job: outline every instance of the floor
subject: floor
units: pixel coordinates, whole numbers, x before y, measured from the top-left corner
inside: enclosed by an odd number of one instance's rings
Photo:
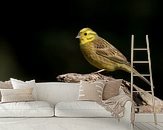
[[[136,121],[135,126],[133,130],[163,130],[163,121],[162,123],[158,123],[156,126],[155,123],[151,122],[137,122]]]
[[[157,124],[156,126],[154,122],[154,118],[153,114],[136,114],[135,121],[135,125],[133,129],[134,130],[163,130],[163,114],[157,114]]]

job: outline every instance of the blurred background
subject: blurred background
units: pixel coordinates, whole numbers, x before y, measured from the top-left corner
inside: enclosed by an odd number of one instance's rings
[[[162,58],[163,54],[162,45],[162,13],[161,0],[145,0],[137,1],[125,0],[121,1],[115,0],[71,0],[67,2],[63,1],[48,3],[43,2],[35,3],[15,3],[6,4],[1,3],[0,30],[0,81],[5,81],[12,77],[22,80],[29,80],[34,79],[38,82],[52,82],[57,81],[56,76],[67,73],[90,73],[98,70],[86,61],[81,53],[79,46],[79,40],[75,38],[81,28],[89,27],[98,33],[98,35],[102,37],[108,41],[121,51],[127,58],[130,62],[131,42],[131,35],[135,34],[135,47],[145,47],[145,34],[149,35],[153,76],[156,96],[163,99],[162,93],[163,89],[163,75],[163,62]],[[117,71],[108,73],[104,72],[103,74],[117,78],[121,78],[130,81],[130,74],[122,71]],[[140,72],[144,72],[148,70],[148,66],[140,66],[135,65],[135,68]],[[135,58],[143,60],[146,58],[146,53],[137,53]],[[143,83],[140,87],[143,88]]]

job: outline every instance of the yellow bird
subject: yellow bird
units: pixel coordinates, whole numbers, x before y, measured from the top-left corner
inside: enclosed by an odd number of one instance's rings
[[[76,38],[79,38],[80,40],[80,47],[81,51],[88,62],[92,65],[103,70],[97,71],[100,72],[105,70],[108,71],[123,70],[129,72],[130,74],[132,69],[130,63],[128,62],[126,58],[121,52],[108,42],[99,36],[98,35],[96,32],[89,28],[84,28],[82,29],[81,29]],[[136,74],[147,83],[150,85],[152,84],[136,70],[133,67],[133,73]]]

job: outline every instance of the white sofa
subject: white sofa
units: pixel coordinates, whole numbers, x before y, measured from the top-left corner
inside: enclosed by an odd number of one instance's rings
[[[43,103],[50,103],[49,108],[45,107],[46,111],[48,108],[48,111],[45,112],[40,110],[40,111],[37,110],[31,112],[29,111],[24,111],[16,117],[17,116],[9,116],[13,114],[13,111],[9,111],[12,112],[7,116],[5,117],[1,116],[2,115],[2,110],[0,110],[0,125],[0,130],[91,130],[89,129],[98,130],[120,130],[118,129],[125,130],[129,130],[130,128],[131,120],[130,122],[131,114],[131,102],[129,101],[126,102],[125,107],[124,116],[120,119],[119,123],[118,120],[111,116],[111,113],[107,111],[97,103],[89,101],[78,101],[79,85],[78,83],[72,83],[52,82],[47,82],[43,83],[36,83],[37,87],[36,92],[37,90],[37,102],[42,101],[47,101]],[[3,103],[0,106],[3,110]],[[20,107],[20,109],[25,109],[22,107]],[[48,105],[46,104],[42,104],[46,106]],[[35,111],[36,111],[37,114],[35,114]],[[41,113],[40,116],[38,113]],[[23,114],[26,113],[27,115]]]

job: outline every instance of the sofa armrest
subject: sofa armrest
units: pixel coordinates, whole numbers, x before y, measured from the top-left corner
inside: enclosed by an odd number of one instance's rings
[[[124,116],[120,119],[119,124],[120,126],[121,124],[124,128],[124,125],[127,129],[131,128],[129,129],[133,130],[132,117],[132,102],[131,101],[127,101],[125,105]]]
[[[129,122],[131,122],[132,112],[132,102],[131,101],[127,101],[125,105],[124,115],[121,120]]]

